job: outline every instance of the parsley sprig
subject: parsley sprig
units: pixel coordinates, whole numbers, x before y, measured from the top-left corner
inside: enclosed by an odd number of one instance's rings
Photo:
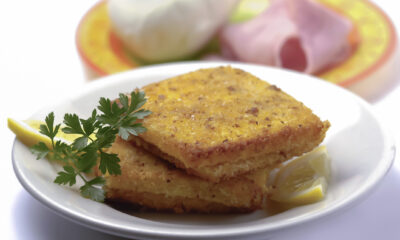
[[[60,140],[57,140],[56,136],[60,129],[61,124],[54,125],[54,112],[49,113],[45,119],[45,124],[40,125],[40,132],[51,139],[51,149],[45,143],[40,142],[31,148],[31,152],[36,155],[37,159],[41,159],[47,157],[50,159],[63,162],[63,171],[59,172],[54,182],[61,185],[75,185],[77,177],[81,178],[85,184],[80,187],[81,195],[96,201],[103,202],[105,198],[105,194],[102,187],[105,183],[105,179],[99,176],[89,180],[85,177],[85,173],[90,173],[97,165],[102,174],[106,174],[117,175],[121,174],[120,160],[116,154],[106,152],[105,149],[109,148],[115,140],[117,134],[126,141],[131,134],[136,136],[146,131],[146,129],[138,120],[142,119],[152,112],[140,108],[146,103],[145,92],[133,91],[129,97],[121,93],[118,100],[119,104],[115,101],[105,98],[100,99],[98,108],[100,115],[95,108],[90,117],[86,119],[79,118],[77,114],[65,114],[63,123],[66,125],[61,129],[65,134],[78,134],[79,136],[70,144]]]

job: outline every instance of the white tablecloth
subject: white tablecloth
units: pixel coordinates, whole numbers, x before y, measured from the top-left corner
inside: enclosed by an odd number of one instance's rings
[[[35,1],[4,1],[0,4],[0,113],[1,123],[0,134],[1,152],[0,183],[2,187],[0,202],[0,226],[2,239],[38,239],[42,240],[65,239],[121,239],[116,237],[97,232],[71,222],[53,213],[34,199],[22,188],[14,174],[11,163],[11,152],[14,134],[6,128],[6,117],[25,119],[39,109],[55,100],[63,98],[86,83],[84,72],[75,45],[75,33],[78,22],[87,10],[95,4],[96,0],[62,1],[39,0]],[[324,218],[277,235],[274,239],[295,239],[299,240],[322,239],[400,239],[400,161],[396,158],[394,166],[376,190],[361,203],[345,212]],[[399,75],[391,90],[372,103],[376,111],[380,114],[398,143],[400,138],[400,86],[396,84],[400,79]],[[400,30],[400,2],[389,0],[382,0],[376,2],[392,19]]]

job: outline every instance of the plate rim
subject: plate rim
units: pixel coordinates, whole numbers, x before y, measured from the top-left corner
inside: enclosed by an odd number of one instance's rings
[[[372,174],[368,176],[369,181],[351,195],[351,199],[344,199],[333,207],[328,207],[324,211],[311,214],[282,223],[275,223],[265,227],[259,225],[246,227],[246,229],[239,228],[235,229],[229,228],[228,230],[220,229],[207,230],[203,229],[190,230],[190,232],[168,231],[156,229],[152,231],[122,227],[103,220],[98,220],[67,209],[53,200],[49,196],[45,196],[34,186],[29,181],[24,174],[18,162],[15,158],[16,144],[18,140],[15,137],[12,149],[12,163],[15,174],[23,187],[36,199],[44,205],[59,215],[87,227],[111,234],[127,237],[151,238],[170,238],[174,239],[181,238],[205,238],[210,237],[219,238],[247,236],[270,232],[275,232],[285,228],[289,228],[327,216],[353,206],[367,195],[376,187],[391,168],[395,158],[396,149],[394,140],[371,105],[363,99],[351,92],[339,86],[329,82],[323,81],[313,76],[309,76],[295,72],[260,65],[219,61],[213,62],[189,61],[189,62],[168,63],[148,66],[104,77],[93,82],[86,83],[82,88],[72,95],[71,99],[78,98],[98,89],[106,87],[108,85],[115,85],[121,83],[116,81],[112,81],[113,78],[122,81],[128,77],[136,78],[143,72],[147,72],[155,69],[170,68],[174,67],[198,69],[199,68],[227,65],[244,69],[251,72],[251,69],[262,70],[267,68],[273,71],[288,73],[310,79],[319,81],[324,85],[328,84],[332,87],[351,95],[359,104],[373,116],[381,130],[384,141],[383,148],[385,153],[379,161],[383,161]],[[63,98],[57,105],[68,100]]]

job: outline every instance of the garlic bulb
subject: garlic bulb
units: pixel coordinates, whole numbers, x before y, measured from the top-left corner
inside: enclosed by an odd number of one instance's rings
[[[175,60],[187,57],[195,53],[202,48],[228,19],[238,0],[108,0],[108,10],[114,32],[131,51],[138,57],[147,61],[160,61]]]

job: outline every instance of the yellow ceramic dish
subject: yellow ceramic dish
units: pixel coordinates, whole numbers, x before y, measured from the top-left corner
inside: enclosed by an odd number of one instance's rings
[[[360,81],[367,79],[385,65],[393,57],[396,47],[396,36],[393,24],[386,15],[376,6],[372,3],[366,0],[318,0],[323,4],[344,15],[351,20],[354,24],[359,42],[352,55],[345,61],[316,75],[319,77],[342,86],[350,87]],[[112,32],[109,18],[107,12],[106,1],[101,1],[90,10],[83,18],[77,30],[76,39],[78,50],[84,62],[96,75],[101,76],[121,72],[144,65],[143,63],[138,60],[125,48],[117,37]],[[236,12],[232,16],[231,21],[235,22],[250,18],[268,6],[268,0],[244,0],[240,4]]]

